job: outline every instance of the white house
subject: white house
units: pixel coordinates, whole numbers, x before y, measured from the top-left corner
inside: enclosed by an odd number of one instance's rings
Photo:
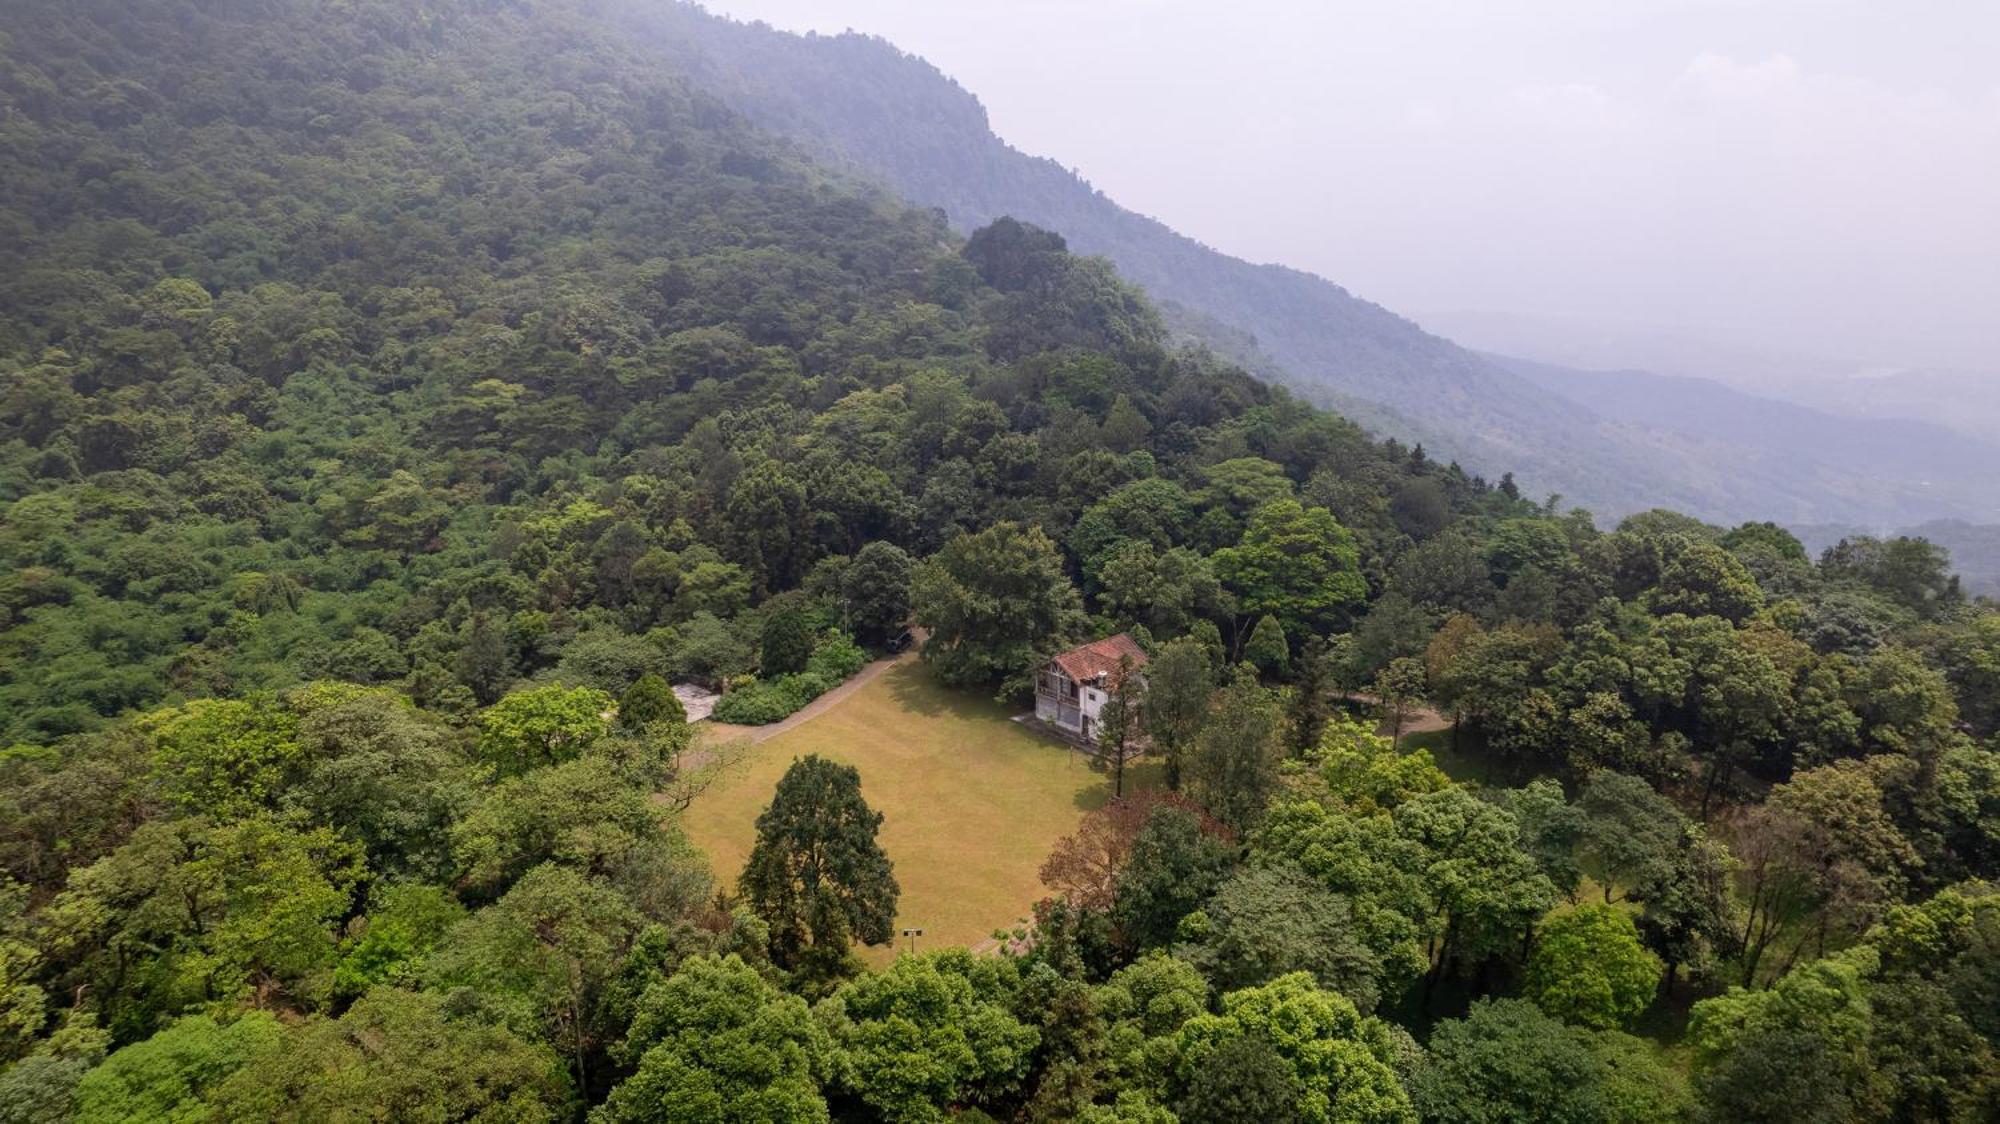
[[[1053,657],[1038,674],[1035,713],[1038,720],[1090,743],[1098,738],[1101,713],[1115,687],[1121,659],[1135,672],[1146,664],[1148,657],[1128,635],[1122,633],[1070,649]]]

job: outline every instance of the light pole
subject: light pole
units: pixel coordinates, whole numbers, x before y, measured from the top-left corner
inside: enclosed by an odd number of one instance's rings
[[[900,929],[901,935],[909,939],[909,946],[908,951],[912,954],[916,953],[917,939],[925,933],[922,928],[913,927]]]

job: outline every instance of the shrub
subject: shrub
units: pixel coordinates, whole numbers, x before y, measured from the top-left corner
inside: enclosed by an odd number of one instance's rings
[[[712,715],[715,720],[739,725],[760,725],[778,721],[792,714],[857,672],[866,662],[866,654],[845,635],[833,634],[820,642],[813,651],[805,671],[762,679],[749,679],[741,682],[718,700]]]
[[[807,665],[807,671],[822,676],[831,684],[836,684],[856,674],[867,662],[866,652],[843,633],[832,633],[822,640],[813,651]]]

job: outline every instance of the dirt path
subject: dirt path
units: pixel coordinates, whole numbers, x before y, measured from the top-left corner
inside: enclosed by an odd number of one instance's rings
[[[1401,735],[1425,733],[1449,729],[1452,724],[1450,719],[1432,707],[1419,704],[1406,709]],[[1378,698],[1364,693],[1350,692],[1343,696],[1346,700],[1374,708],[1382,706]],[[1386,735],[1390,732],[1389,724],[1385,719],[1376,732]]]
[[[707,721],[704,740],[709,743],[742,739],[754,744],[763,742],[795,728],[833,708],[864,686],[898,664],[916,658],[916,646],[896,656],[872,662],[840,684],[780,721],[758,726],[747,726]]]
[[[702,737],[704,747],[741,739],[754,746],[800,726],[835,708],[846,698],[904,660],[913,660],[924,643],[924,632],[918,630],[917,642],[895,656],[874,662],[856,672],[840,685],[780,719],[761,726],[738,726],[710,719]],[[683,768],[697,768],[703,760],[691,760]],[[689,758],[705,758],[709,755],[696,750]]]

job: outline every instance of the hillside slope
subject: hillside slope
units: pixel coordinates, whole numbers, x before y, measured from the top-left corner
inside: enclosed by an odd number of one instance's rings
[[[1174,321],[1247,368],[1281,380],[1381,432],[1414,441],[1490,474],[1511,469],[1531,492],[1554,491],[1603,515],[1618,515],[1663,502],[1721,521],[1757,518],[1870,520],[1904,518],[1908,492],[1831,463],[1803,473],[1758,452],[1603,413],[1452,343],[1316,275],[1279,265],[1257,265],[1227,256],[1120,205],[1056,162],[1017,151],[993,134],[979,100],[928,63],[876,38],[858,35],[798,36],[714,17],[681,4],[631,9],[686,55],[686,66],[756,122],[877,177],[913,201],[940,208],[961,231],[1006,213],[1062,232],[1078,252],[1104,255],[1165,305],[1190,313]],[[1925,509],[1926,514],[1974,514],[1943,502]]]

